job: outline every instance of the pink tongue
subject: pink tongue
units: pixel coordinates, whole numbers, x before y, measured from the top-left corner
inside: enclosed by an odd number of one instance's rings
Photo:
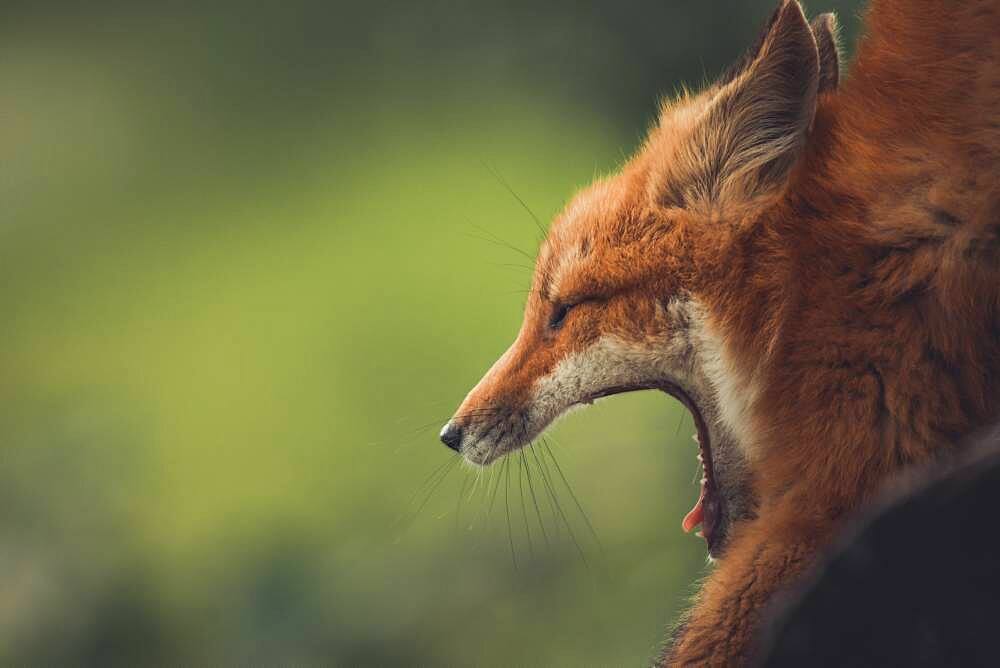
[[[682,527],[685,533],[689,533],[703,521],[703,502],[705,495],[705,487],[702,485],[699,498],[694,507],[684,518],[682,522]]]

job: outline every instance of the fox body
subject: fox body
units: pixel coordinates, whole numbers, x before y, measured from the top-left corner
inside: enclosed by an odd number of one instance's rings
[[[442,439],[472,463],[485,465],[529,443],[567,409],[613,393],[658,388],[678,397],[695,416],[706,474],[701,497],[684,528],[701,523],[716,565],[660,660],[671,665],[727,665],[749,657],[762,606],[797,577],[846,519],[902,467],[951,453],[968,436],[1000,413],[1000,0],[872,0],[852,74],[840,82],[835,19],[826,14],[809,23],[795,0],[782,1],[755,47],[714,85],[665,104],[645,143],[619,172],[586,188],[556,217],[539,252],[523,323],[515,341],[468,395],[442,433]]]

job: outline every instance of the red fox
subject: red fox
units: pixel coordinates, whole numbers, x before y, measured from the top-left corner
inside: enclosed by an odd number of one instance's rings
[[[704,473],[700,497],[682,524],[686,531],[700,525],[715,567],[659,660],[665,665],[733,665],[751,657],[761,609],[777,591],[794,583],[843,522],[901,468],[953,452],[962,439],[1000,414],[1000,0],[872,0],[851,76],[840,82],[835,18],[827,13],[809,24],[798,1],[783,0],[752,50],[706,90],[667,102],[642,147],[617,173],[582,190],[553,222],[538,254],[524,319],[516,340],[465,398],[440,438],[472,463],[485,466],[528,444],[569,408],[612,394],[659,388],[680,400],[694,416]]]

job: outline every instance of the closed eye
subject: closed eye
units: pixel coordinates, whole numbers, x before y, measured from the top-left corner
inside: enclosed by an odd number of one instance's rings
[[[553,306],[553,310],[549,322],[549,329],[556,330],[560,328],[569,312],[576,304],[560,304],[558,303]]]

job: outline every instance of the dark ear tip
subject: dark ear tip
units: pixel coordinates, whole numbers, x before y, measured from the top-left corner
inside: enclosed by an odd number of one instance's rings
[[[808,23],[803,7],[798,0],[782,0],[778,12],[781,17],[796,16],[800,17],[803,23]]]
[[[771,37],[780,40],[786,40],[795,34],[795,40],[815,43],[815,35],[813,29],[808,20],[800,3],[796,0],[783,0],[775,16],[771,30]]]
[[[782,53],[777,62],[794,61],[796,68],[804,66],[807,70],[818,62],[819,55],[816,35],[805,15],[800,3],[796,0],[783,0],[776,14],[760,54],[764,58],[768,52]]]

